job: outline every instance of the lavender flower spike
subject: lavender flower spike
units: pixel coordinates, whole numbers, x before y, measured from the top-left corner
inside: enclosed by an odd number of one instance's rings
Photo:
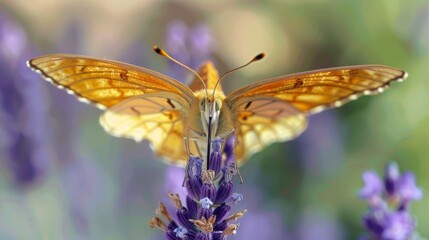
[[[359,193],[360,198],[368,200],[369,210],[363,218],[363,224],[369,234],[362,239],[381,240],[408,240],[415,239],[416,233],[415,234],[416,223],[415,219],[411,216],[408,210],[411,201],[421,199],[423,195],[422,190],[416,186],[414,174],[410,172],[401,174],[396,163],[391,162],[386,165],[383,181],[374,171],[368,171],[364,173],[362,177],[365,185]]]
[[[164,231],[165,240],[178,240],[182,239],[191,240],[226,240],[228,236],[236,234],[239,225],[230,223],[244,216],[247,210],[243,210],[234,214],[230,215],[231,206],[237,204],[244,199],[240,193],[233,193],[233,185],[232,178],[237,172],[234,163],[221,166],[226,162],[222,160],[221,148],[222,140],[219,138],[215,138],[212,143],[212,147],[213,151],[210,155],[210,166],[206,169],[202,169],[202,158],[190,156],[188,164],[185,182],[188,193],[186,197],[186,208],[183,204],[178,194],[169,194],[170,199],[176,207],[175,219],[168,211],[162,202],[156,212],[168,221],[165,222],[156,216],[148,223],[152,227],[156,227]]]

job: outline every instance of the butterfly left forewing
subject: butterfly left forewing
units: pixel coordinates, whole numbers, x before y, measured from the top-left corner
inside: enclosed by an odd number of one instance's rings
[[[189,102],[193,100],[193,92],[183,84],[173,79],[161,74],[148,69],[120,62],[109,60],[76,55],[62,54],[52,54],[43,56],[29,60],[27,65],[42,76],[46,80],[74,95],[81,101],[95,104],[98,108],[105,109],[131,97],[149,93],[166,92],[170,92],[178,94]]]

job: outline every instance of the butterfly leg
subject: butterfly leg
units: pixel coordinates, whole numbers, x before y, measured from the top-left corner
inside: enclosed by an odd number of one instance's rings
[[[237,166],[237,162],[235,158],[234,162],[235,160],[234,164],[235,170],[240,180],[240,184],[243,184],[244,182],[239,169]]]
[[[222,150],[225,154],[225,148],[228,143],[231,137],[234,140],[231,147],[232,147],[231,152],[230,154],[233,155],[234,153],[234,146],[235,136],[233,132],[222,138],[224,143],[225,143]],[[240,172],[236,158],[234,156],[233,161],[234,167],[234,171],[238,176],[240,180],[240,184],[244,183],[243,179]]]
[[[189,135],[190,131],[191,128],[187,128],[186,135],[184,138],[185,143],[185,147],[187,154],[188,157],[191,157],[190,146],[190,137],[189,139],[190,133]],[[185,187],[186,180],[188,179],[189,173],[189,161],[188,161],[185,168],[185,175],[182,183],[182,187]]]

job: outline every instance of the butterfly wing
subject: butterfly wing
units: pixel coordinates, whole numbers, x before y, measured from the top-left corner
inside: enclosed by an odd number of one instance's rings
[[[298,109],[307,113],[315,113],[327,108],[338,107],[351,100],[358,98],[358,96],[375,94],[381,92],[387,88],[392,81],[400,81],[406,78],[407,74],[403,71],[392,67],[376,65],[363,65],[356,66],[333,68],[312,71],[283,76],[259,82],[240,89],[230,94],[227,98],[227,103],[232,104],[238,98],[264,95],[274,97],[288,102]]]
[[[157,93],[149,93],[129,98],[106,110],[100,118],[100,123],[106,131],[115,136],[130,138],[139,141],[146,139],[150,141],[151,145],[157,156],[162,157],[170,163],[182,166],[186,164],[187,156],[184,139],[185,125],[185,119],[189,111],[190,105],[179,95],[169,92],[161,92]]]
[[[264,128],[260,129],[254,128],[243,132],[242,110],[249,104],[247,111],[252,112],[251,116],[247,117],[247,121],[257,121],[252,119],[260,109],[251,109],[254,100],[270,97],[276,100],[274,103],[278,105],[281,101],[297,111],[283,111],[290,112],[292,116],[304,115],[316,113],[328,108],[338,107],[363,95],[375,94],[381,92],[387,88],[392,81],[400,81],[406,78],[407,74],[403,71],[392,67],[376,65],[364,65],[360,66],[355,66],[334,68],[318,70],[283,76],[259,82],[245,87],[231,93],[225,100],[226,104],[232,109],[235,126],[237,133],[237,149],[243,148],[239,152],[238,158],[245,158],[250,155],[245,155],[246,152],[256,152],[249,149],[253,146],[246,143],[251,141],[239,139],[247,139],[246,135],[253,135],[257,138],[262,138],[267,130]],[[269,122],[277,128],[277,125],[284,124],[282,118],[276,117],[275,111],[262,117]],[[272,139],[265,144],[265,140],[253,140],[261,143],[259,149],[271,142],[278,141],[284,141],[285,138],[273,136]],[[303,126],[298,124],[298,129],[290,130],[298,134],[303,130]],[[243,98],[248,102],[244,106]],[[274,118],[278,120],[270,120]]]
[[[173,79],[159,73],[140,67],[129,64],[113,61],[75,55],[57,54],[53,54],[32,59],[27,63],[29,67],[38,73],[46,80],[74,95],[80,100],[84,102],[92,103],[101,109],[105,109],[131,97],[149,93],[164,92],[170,92],[178,94],[189,102],[193,100],[193,94],[191,90],[183,84]]]
[[[101,109],[109,108],[100,118],[100,122],[107,132],[116,136],[130,138],[140,141],[145,138],[150,141],[156,153],[170,161],[177,160],[176,164],[183,164],[187,159],[183,142],[184,126],[184,121],[194,98],[193,92],[186,86],[175,80],[153,71],[133,65],[113,61],[73,55],[47,55],[29,60],[28,65],[48,81],[76,96],[81,101],[94,104]]]
[[[245,97],[237,99],[231,106],[231,111],[233,115],[236,140],[235,154],[238,164],[241,165],[253,154],[261,150],[266,146],[274,142],[290,140],[299,135],[305,128],[307,124],[306,114],[298,110],[290,104],[282,100],[273,97],[265,96],[256,96],[254,97]]]

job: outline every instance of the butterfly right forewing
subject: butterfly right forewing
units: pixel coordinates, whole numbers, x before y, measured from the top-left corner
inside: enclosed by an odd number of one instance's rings
[[[233,102],[238,98],[256,96],[271,96],[288,102],[298,109],[307,113],[315,113],[325,109],[340,106],[363,95],[369,95],[379,93],[386,89],[392,81],[401,81],[407,77],[406,72],[395,68],[379,65],[362,65],[360,66],[353,66],[323,69],[305,72],[283,76],[255,83],[235,91],[227,97],[227,102]]]
[[[386,89],[392,81],[400,81],[408,77],[404,71],[390,67],[377,65],[354,66],[324,69],[283,76],[251,84],[233,92],[224,100],[232,112],[237,141],[237,156],[243,161],[252,154],[270,143],[288,140],[298,136],[306,126],[306,115],[318,112],[327,108],[338,107],[361,96],[379,93]],[[254,107],[258,100],[263,102],[262,107]],[[277,108],[280,113],[275,113]]]

